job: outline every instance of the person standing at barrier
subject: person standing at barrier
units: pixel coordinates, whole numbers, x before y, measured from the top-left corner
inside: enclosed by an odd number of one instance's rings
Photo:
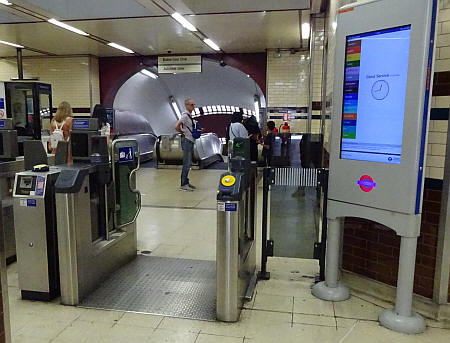
[[[258,161],[258,144],[262,135],[259,126],[259,124],[255,116],[252,115],[244,121],[244,125],[248,132],[250,140],[250,148],[251,160],[254,161]]]
[[[106,136],[107,138],[108,145],[110,145],[111,144],[110,137],[111,130],[110,125],[107,120],[107,113],[106,109],[103,105],[99,104],[96,104],[93,111],[92,118],[97,118],[99,123],[99,127],[100,133],[102,136]]]
[[[189,98],[185,100],[185,105],[186,111],[183,112],[180,118],[176,124],[175,128],[178,132],[182,134],[181,143],[182,148],[183,152],[183,165],[181,175],[181,185],[179,189],[183,191],[192,191],[196,189],[189,181],[188,174],[192,163],[192,159],[194,148],[195,140],[192,135],[194,124],[191,115],[195,107],[195,103],[193,99]]]
[[[64,101],[59,104],[55,115],[50,124],[50,134],[49,147],[53,155],[56,151],[56,148],[59,141],[69,141],[70,135],[72,128],[72,119],[73,114],[71,106],[68,102]],[[71,162],[70,152],[68,152],[67,162]]]
[[[228,128],[229,140],[232,141],[236,138],[248,138],[248,134],[247,130],[243,124],[242,125],[243,120],[243,116],[242,113],[238,112],[234,112],[231,117],[231,122]]]
[[[271,165],[271,159],[273,151],[273,142],[275,137],[274,133],[275,125],[274,121],[268,121],[267,124],[267,134],[264,138],[263,142],[261,143],[263,147],[263,155],[266,167]]]

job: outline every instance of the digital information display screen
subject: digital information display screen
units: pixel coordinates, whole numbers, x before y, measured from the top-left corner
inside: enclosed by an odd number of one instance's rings
[[[411,25],[348,36],[347,35],[346,44],[342,123],[341,146],[340,158],[343,159],[400,164],[402,152],[402,143],[410,43]]]

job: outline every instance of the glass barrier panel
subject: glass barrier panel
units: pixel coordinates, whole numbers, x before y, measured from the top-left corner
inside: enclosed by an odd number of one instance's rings
[[[113,141],[114,171],[114,178],[116,194],[116,206],[115,227],[117,228],[132,223],[135,219],[140,209],[140,196],[139,192],[135,190],[136,186],[136,181],[135,172],[139,167],[139,154],[137,142],[133,140]]]

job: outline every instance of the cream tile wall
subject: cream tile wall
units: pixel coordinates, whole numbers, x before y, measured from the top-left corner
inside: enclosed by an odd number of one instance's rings
[[[307,128],[307,120],[305,119],[294,119],[289,122],[289,126],[291,127],[291,132],[294,133],[305,133]],[[313,119],[312,121],[311,128],[311,132],[315,134],[321,133],[320,132],[320,128],[321,120],[319,119]],[[279,129],[283,124],[285,122],[281,119],[274,119],[270,116],[274,116],[278,117],[284,115],[281,113],[273,113],[270,115],[268,120],[271,120],[275,122],[275,126]]]
[[[324,48],[325,26],[325,22],[324,18],[315,18],[315,42],[314,46],[313,67],[313,102],[322,102],[322,80],[323,58]]]
[[[429,127],[428,145],[427,150],[426,177],[436,179],[443,179],[446,147],[448,124],[448,120],[431,120]],[[435,57],[434,72],[446,72],[450,71],[450,0],[439,0],[439,7]],[[450,95],[448,96],[436,96],[432,98],[431,108],[449,109],[450,105]]]
[[[100,90],[99,67],[99,62],[97,57],[90,57],[89,60],[90,70],[89,74],[90,80],[90,87],[91,91],[90,98],[91,96],[90,102],[91,112],[92,110],[95,105],[100,103]]]
[[[50,83],[52,86],[53,107],[57,107],[60,102],[64,100],[69,102],[73,108],[91,108],[100,101],[98,59],[94,57],[84,56],[86,57],[35,57],[23,58],[24,78],[37,77],[41,82]],[[0,80],[8,81],[13,77],[17,77],[17,65],[15,59],[0,59]]]
[[[305,51],[299,52],[293,54],[289,51],[280,51],[281,56],[277,57],[277,50],[268,50],[267,55],[267,105],[270,107],[308,107],[309,73],[309,52]]]
[[[293,54],[289,51],[281,51],[281,56],[277,57],[277,50],[269,50],[267,53],[267,81],[268,107],[309,107],[309,76],[310,72],[309,51],[303,51]],[[317,18],[315,24],[315,41],[313,53],[314,52],[312,100],[319,103],[322,99],[322,76],[323,54],[324,32],[324,18]],[[293,119],[290,124],[293,132],[306,132],[307,121],[304,119]],[[320,133],[320,120],[313,120],[312,125],[312,133]],[[269,120],[272,115],[278,117],[283,113],[270,113]],[[276,120],[277,128],[282,122],[282,120]],[[320,115],[320,111],[313,111],[313,115]]]
[[[446,148],[447,135],[448,129],[448,120],[431,120],[429,126],[426,167],[426,172],[425,176],[429,178],[438,179],[443,179]]]

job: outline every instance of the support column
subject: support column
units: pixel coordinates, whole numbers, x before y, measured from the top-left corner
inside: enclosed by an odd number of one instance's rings
[[[319,299],[330,301],[342,301],[347,300],[350,296],[348,288],[339,282],[339,272],[340,250],[341,234],[342,228],[341,221],[337,218],[328,219],[326,259],[325,281],[316,284],[312,289],[312,294]]]
[[[307,125],[306,132],[311,135],[312,131],[312,112],[313,96],[313,92],[314,79],[313,77],[314,71],[315,39],[315,17],[311,15],[310,18],[310,41],[309,62],[310,66],[309,75],[309,89],[308,93],[309,97],[308,101],[308,108]]]
[[[22,52],[22,48],[17,48],[17,60],[18,74],[18,78],[19,80],[23,80],[23,65]]]
[[[414,279],[415,266],[417,242],[417,237],[401,237],[401,243],[397,287],[395,309],[387,309],[382,312],[379,317],[380,324],[385,327],[392,330],[408,334],[417,334],[423,332],[426,326],[424,319],[419,314],[412,312],[412,302]]]

